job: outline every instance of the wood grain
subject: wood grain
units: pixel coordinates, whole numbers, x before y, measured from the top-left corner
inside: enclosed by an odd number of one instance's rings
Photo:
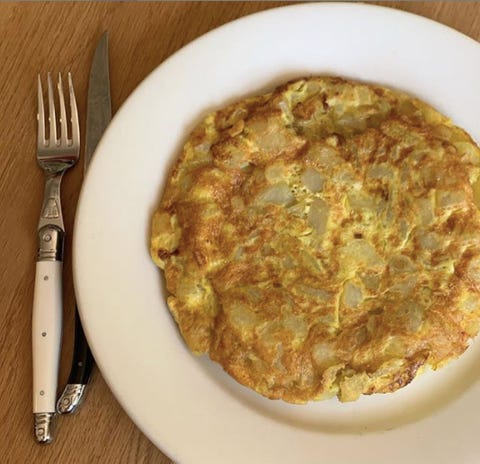
[[[38,446],[32,439],[31,395],[31,311],[36,244],[35,233],[43,186],[43,177],[35,162],[36,124],[36,96],[35,81],[37,72],[73,71],[83,134],[88,72],[93,51],[102,30],[109,30],[113,111],[117,109],[144,77],[166,58],[187,43],[207,31],[240,16],[287,3],[273,2],[243,2],[87,3],[23,3],[0,3],[0,142],[0,292],[0,429],[2,456],[0,460],[7,463],[168,463],[168,459],[145,438],[122,410],[108,389],[99,372],[95,369],[86,401],[77,416],[59,418],[56,443],[45,447]],[[420,14],[449,25],[476,39],[480,39],[480,2],[375,2],[379,4]],[[67,240],[64,278],[65,298],[64,350],[62,356],[60,385],[64,386],[68,373],[72,349],[74,304],[71,270],[71,244]],[[62,195],[66,228],[71,232],[82,175],[82,168],[75,168],[65,176]]]

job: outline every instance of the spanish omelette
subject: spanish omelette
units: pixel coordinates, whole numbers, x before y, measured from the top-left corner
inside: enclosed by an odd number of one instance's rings
[[[171,173],[151,226],[151,256],[165,274],[169,307],[189,348],[196,354],[206,353],[241,383],[267,397],[298,403],[338,396],[341,401],[353,401],[363,394],[392,392],[410,383],[426,366],[436,369],[462,354],[480,327],[480,161],[480,150],[470,136],[429,105],[398,90],[331,77],[310,77],[286,83],[268,94],[246,98],[206,116],[191,133]]]

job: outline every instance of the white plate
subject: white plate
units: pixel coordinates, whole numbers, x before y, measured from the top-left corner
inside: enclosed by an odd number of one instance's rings
[[[275,9],[237,20],[201,37],[165,61],[138,88],[120,110],[99,145],[80,198],[74,246],[75,281],[82,320],[98,365],[115,395],[136,424],[158,446],[178,462],[191,464],[374,463],[480,463],[480,382],[480,343],[474,344],[462,358],[440,372],[427,374],[393,395],[375,395],[344,405],[335,400],[300,406],[267,400],[239,385],[209,360],[189,354],[165,305],[160,274],[150,260],[148,249],[150,217],[158,202],[167,173],[188,132],[206,112],[246,95],[262,91],[286,80],[310,74],[335,74],[392,86],[422,97],[480,140],[480,47],[476,42],[435,22],[391,9],[355,4],[306,4]]]

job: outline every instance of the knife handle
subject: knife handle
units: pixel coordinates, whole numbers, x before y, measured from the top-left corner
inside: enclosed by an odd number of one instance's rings
[[[36,266],[32,323],[33,388],[33,410],[35,421],[35,437],[39,443],[50,443],[53,438],[52,423],[55,411],[62,330],[62,261],[37,261]]]
[[[83,401],[86,393],[85,389],[88,384],[94,361],[93,357],[84,333],[77,307],[75,309],[75,336],[72,363],[70,374],[67,385],[57,403],[57,411],[61,414],[69,414],[75,412]]]

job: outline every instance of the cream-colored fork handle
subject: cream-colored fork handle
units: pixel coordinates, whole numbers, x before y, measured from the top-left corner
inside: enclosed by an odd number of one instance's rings
[[[32,323],[33,375],[33,413],[55,413],[62,328],[62,261],[38,261],[36,267]]]
[[[47,174],[42,208],[37,232],[38,244],[38,250],[35,279],[32,326],[33,387],[34,436],[38,443],[50,443],[53,439],[53,428],[54,422],[61,342],[62,324],[62,273],[64,230],[60,198],[60,186],[63,170],[55,173]]]

